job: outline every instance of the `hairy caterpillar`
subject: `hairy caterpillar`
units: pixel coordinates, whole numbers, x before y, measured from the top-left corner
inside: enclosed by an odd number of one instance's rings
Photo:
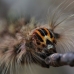
[[[17,25],[14,31],[13,31],[9,29],[7,29],[11,32],[10,33],[6,33],[6,35],[4,34],[0,39],[0,68],[1,68],[0,70],[1,74],[20,74],[20,73],[24,74],[24,68],[26,64],[26,66],[32,64],[34,64],[32,63],[38,64],[45,67],[49,67],[49,65],[47,65],[44,61],[44,59],[49,55],[50,52],[52,54],[49,49],[49,53],[48,52],[46,46],[48,44],[52,44],[53,46],[52,42],[53,43],[55,44],[55,52],[53,52],[53,53],[61,51],[63,52],[67,52],[68,50],[68,52],[73,51],[74,45],[73,47],[74,40],[73,42],[74,37],[73,33],[74,31],[73,18],[74,14],[68,15],[70,14],[63,13],[62,10],[66,11],[67,8],[74,3],[74,1],[70,3],[65,7],[63,6],[64,2],[67,3],[67,1],[66,0],[64,1],[58,5],[54,11],[54,14],[53,12],[51,17],[51,15],[49,15],[50,19],[50,22],[43,25],[40,25],[36,23],[33,23],[32,20],[28,23],[29,22],[20,25],[20,24],[17,23]],[[35,45],[33,44],[36,44],[35,41],[37,41],[34,37],[34,42],[33,40],[34,35],[32,34],[35,34],[38,38],[37,34],[34,33],[39,30],[40,30],[39,32],[40,34],[42,29],[45,29],[41,32],[43,33],[44,32],[44,35],[45,35],[48,37],[43,36],[42,38],[46,41],[46,39],[48,39],[51,43],[47,43],[45,42],[46,45],[43,45],[43,47]],[[47,35],[45,34],[46,32],[47,33],[46,29],[49,29],[50,30],[48,34],[51,33],[52,33],[53,38],[54,36],[53,40],[49,37],[52,35]],[[11,33],[14,33],[14,37],[11,37],[13,36],[9,34]],[[46,48],[46,52],[45,52],[41,50],[45,50],[44,47]],[[48,48],[50,49],[50,45]],[[60,8],[61,6],[61,10]],[[38,50],[37,48],[38,46]],[[21,26],[18,26],[19,25]],[[55,43],[56,41],[56,44]],[[41,48],[43,49],[40,49]]]

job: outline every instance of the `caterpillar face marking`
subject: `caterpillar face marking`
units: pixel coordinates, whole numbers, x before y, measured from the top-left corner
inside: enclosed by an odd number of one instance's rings
[[[35,45],[36,45],[37,49],[36,51],[38,52],[42,52],[45,53],[43,52],[51,53],[55,53],[56,51],[55,47],[56,41],[55,36],[54,38],[54,34],[50,29],[44,28],[38,28],[40,29],[35,29],[32,35],[32,40]]]

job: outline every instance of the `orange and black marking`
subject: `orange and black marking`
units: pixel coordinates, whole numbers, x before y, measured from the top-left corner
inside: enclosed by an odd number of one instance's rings
[[[33,33],[32,35],[34,40],[36,44],[37,45],[41,47],[44,47],[49,44],[54,43],[54,45],[56,41],[55,40],[54,33],[53,35],[52,31],[46,28],[38,28],[40,29],[36,29]]]

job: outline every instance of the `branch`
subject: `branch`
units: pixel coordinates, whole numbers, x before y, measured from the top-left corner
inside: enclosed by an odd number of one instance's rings
[[[45,59],[46,64],[50,64],[49,65],[54,67],[58,67],[66,65],[68,65],[72,67],[74,66],[74,53],[70,53],[72,52],[68,53],[63,53],[65,54],[56,53],[49,56]]]

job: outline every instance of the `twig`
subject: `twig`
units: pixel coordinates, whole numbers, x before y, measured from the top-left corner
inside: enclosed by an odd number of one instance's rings
[[[46,64],[50,64],[49,65],[54,67],[58,67],[66,65],[68,65],[72,67],[74,66],[74,53],[73,52],[71,53],[70,51],[69,53],[59,54],[61,53],[56,53],[49,56],[45,59]]]

